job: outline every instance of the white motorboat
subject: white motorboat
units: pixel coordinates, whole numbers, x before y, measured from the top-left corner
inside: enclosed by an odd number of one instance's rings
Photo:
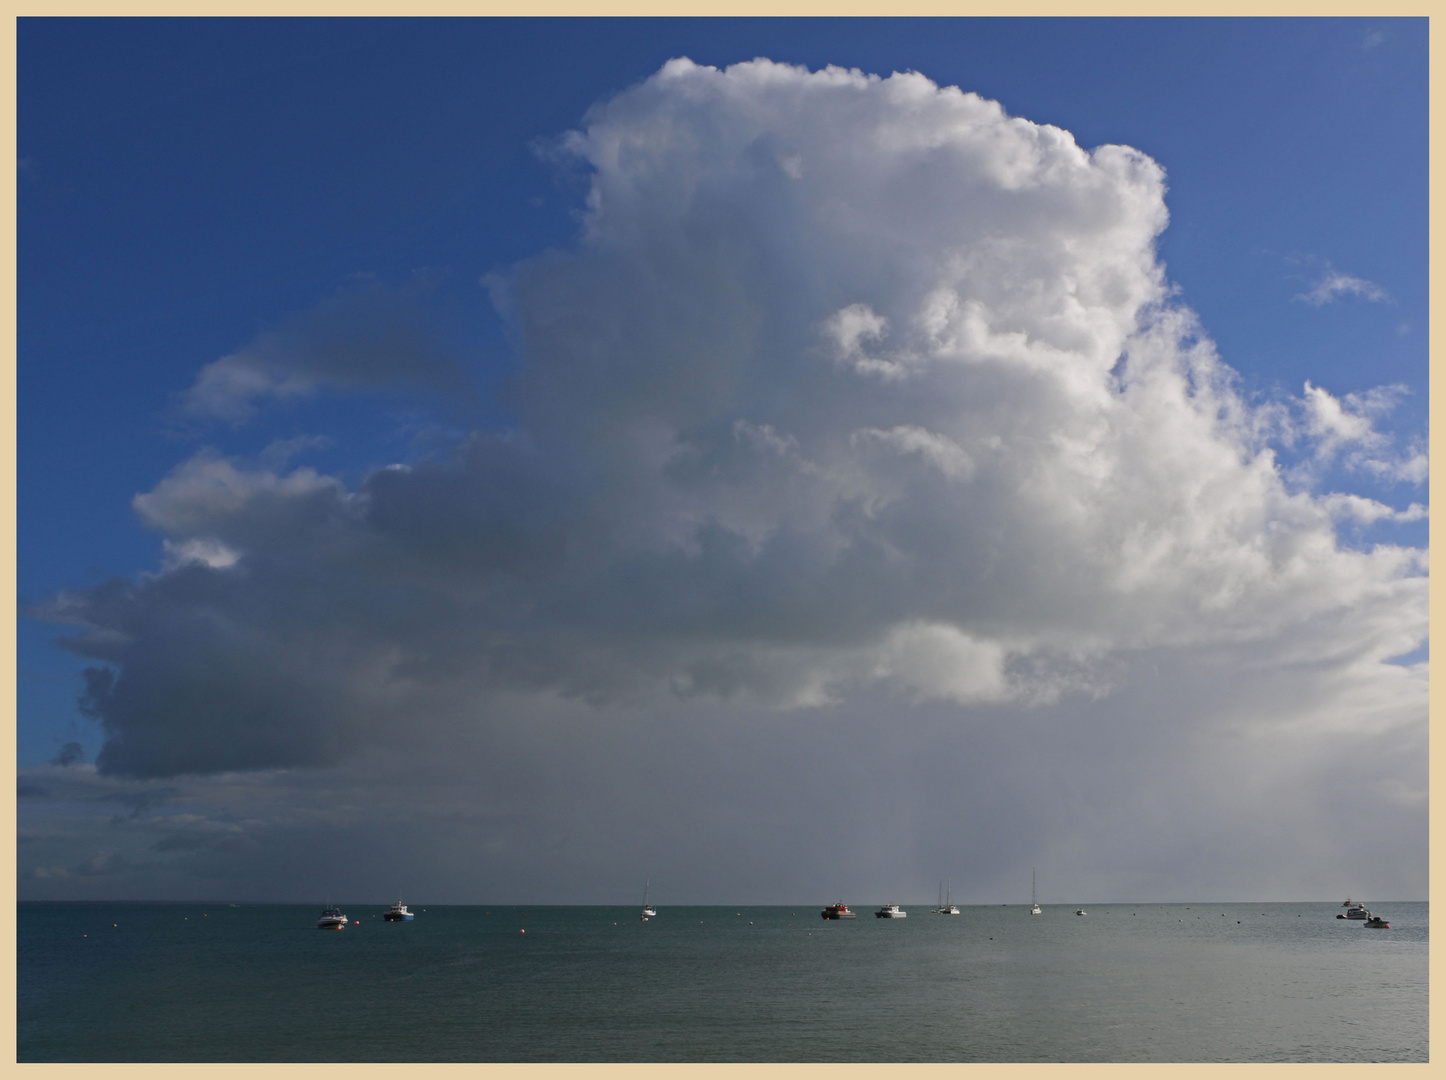
[[[1342,917],[1351,920],[1367,920],[1371,918],[1372,914],[1369,910],[1362,905],[1355,905],[1348,908]]]
[[[1035,872],[1032,867],[1032,876],[1031,897],[1032,905],[1030,915],[1039,915],[1043,913],[1037,902],[1035,890]]]
[[[324,910],[317,924],[319,929],[343,929],[347,924],[347,917],[334,907],[329,907]]]
[[[950,915],[959,915],[960,912],[957,906],[952,905],[952,888],[950,883],[946,890],[941,889],[941,897],[939,907],[935,909],[937,914]]]
[[[393,905],[384,913],[383,917],[385,921],[412,921],[414,916],[403,902],[399,901]]]
[[[1084,916],[1088,913],[1083,909],[1077,909],[1075,913],[1076,916]]]
[[[642,909],[640,915],[641,921],[646,921],[652,917],[656,916],[657,912],[649,902],[650,878],[645,880],[645,894]]]
[[[874,914],[878,918],[906,918],[908,913],[896,904],[885,904]]]

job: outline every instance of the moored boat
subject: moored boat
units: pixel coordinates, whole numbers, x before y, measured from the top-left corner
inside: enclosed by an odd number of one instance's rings
[[[908,913],[896,904],[886,904],[874,913],[877,918],[906,918]]]
[[[343,929],[347,924],[347,917],[336,908],[329,907],[324,910],[317,924],[319,929]]]
[[[656,916],[657,912],[649,902],[650,877],[645,880],[645,893],[640,916],[640,921],[646,921],[652,917]]]
[[[393,905],[384,913],[383,917],[385,921],[412,921],[414,916],[403,902],[399,901]]]
[[[856,915],[842,902],[829,906],[822,910],[821,914],[823,919],[828,920],[855,919]]]
[[[937,914],[952,915],[959,915],[960,911],[956,906],[952,904],[952,886],[950,882],[946,891],[940,890],[945,893],[941,898],[939,907],[935,909]]]
[[[1364,926],[1368,928],[1377,928],[1390,929],[1389,925],[1385,919],[1377,916],[1373,916],[1364,922]]]

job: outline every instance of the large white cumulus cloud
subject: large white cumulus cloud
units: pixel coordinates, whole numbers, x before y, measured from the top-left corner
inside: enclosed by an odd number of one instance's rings
[[[109,733],[101,768],[144,775],[331,762],[440,716],[483,725],[512,694],[562,694],[602,704],[697,699],[779,708],[831,707],[858,697],[1027,710],[1118,694],[1138,656],[1182,649],[1271,673],[1327,668],[1379,729],[1422,723],[1425,671],[1386,664],[1426,636],[1425,553],[1404,547],[1342,545],[1335,521],[1390,518],[1389,507],[1288,484],[1269,444],[1280,417],[1243,399],[1190,313],[1175,302],[1153,244],[1167,223],[1163,170],[1129,147],[1080,148],[1067,132],[1007,115],[997,104],[909,73],[883,79],[833,68],[815,72],[759,60],[722,71],[678,60],[604,105],[556,147],[593,171],[583,234],[575,250],[538,257],[492,283],[520,341],[511,429],[473,432],[448,457],[375,471],[356,488],[304,468],[282,474],[209,453],[185,462],[135,504],[171,553],[161,573],[55,598],[52,615],[84,625],[72,647],[99,660],[86,704]],[[1313,416],[1343,415],[1326,393],[1311,387]],[[1299,436],[1342,439],[1341,426],[1320,422]],[[272,349],[267,377],[286,386],[285,364]]]

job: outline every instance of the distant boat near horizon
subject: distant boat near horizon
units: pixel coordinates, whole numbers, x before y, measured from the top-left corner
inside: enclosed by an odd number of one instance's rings
[[[1038,915],[1042,914],[1041,909],[1037,902],[1035,887],[1036,883],[1034,870],[1032,867],[1031,900],[1031,915]]]
[[[640,915],[640,920],[645,921],[657,915],[656,911],[649,902],[650,884],[650,877],[645,880],[645,892],[642,909]]]
[[[851,910],[842,901],[824,908],[821,913],[822,918],[826,920],[832,920],[855,919],[857,915]]]
[[[385,921],[414,921],[414,914],[410,912],[405,904],[399,900],[394,904],[384,913],[383,917]]]
[[[946,890],[945,885],[941,882],[941,894],[939,907],[935,909],[937,914],[950,915],[959,915],[960,911],[956,906],[952,905],[952,887],[950,882]]]
[[[907,918],[907,913],[897,904],[884,904],[880,909],[875,912],[876,918],[887,918],[892,919]]]
[[[318,929],[343,929],[347,924],[347,917],[337,908],[328,906],[323,912],[317,924]]]

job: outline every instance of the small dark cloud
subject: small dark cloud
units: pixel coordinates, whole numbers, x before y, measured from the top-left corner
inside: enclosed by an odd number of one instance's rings
[[[170,834],[152,845],[151,850],[158,852],[174,852],[223,854],[259,850],[256,842],[237,831],[192,833],[179,832]]]
[[[181,414],[193,420],[218,420],[239,426],[254,417],[261,406],[307,398],[327,389],[357,392],[412,390],[437,395],[453,406],[476,400],[476,391],[455,348],[436,331],[427,299],[431,284],[421,279],[408,287],[390,288],[369,280],[343,289],[318,305],[265,332],[243,348],[202,367],[193,386],[179,398]]]
[[[52,760],[53,764],[65,767],[84,762],[84,751],[82,745],[74,740],[63,745]]]
[[[166,837],[152,845],[152,849],[159,852],[174,851],[194,851],[204,849],[214,845],[214,838],[181,833],[177,833]]]
[[[136,868],[133,863],[112,851],[101,851],[91,858],[71,868],[70,874],[81,878],[123,875]]]
[[[131,808],[134,817],[151,808],[164,804],[180,794],[179,789],[172,787],[167,788],[137,792],[112,792],[101,796],[95,801],[104,802],[116,802]]]

